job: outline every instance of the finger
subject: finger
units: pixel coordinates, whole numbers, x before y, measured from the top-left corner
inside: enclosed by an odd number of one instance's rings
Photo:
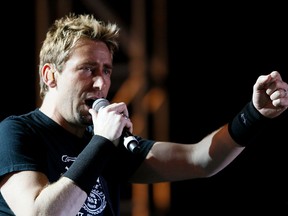
[[[109,110],[107,111],[114,111],[119,114],[122,114],[123,112],[124,115],[129,117],[129,115],[127,107],[125,103],[124,102],[121,102],[117,103],[111,103],[109,106],[105,107]]]
[[[270,74],[274,82],[274,80],[282,80],[282,78],[279,72],[277,71],[272,71]]]
[[[288,94],[288,90],[287,89],[283,89],[283,97],[287,97]]]
[[[257,88],[255,89],[261,90],[269,88],[270,85],[271,87],[271,83],[272,84],[277,80],[281,80],[282,82],[282,79],[280,73],[277,71],[272,71],[270,74],[266,75],[262,75],[257,79],[255,87]]]
[[[131,120],[129,118],[129,116],[128,116],[123,113],[120,114],[127,120]]]
[[[273,81],[267,85],[266,93],[269,95],[271,95],[275,93],[277,93],[278,96],[282,97],[286,97],[288,86],[286,82],[282,81],[282,79],[278,77],[278,78],[273,79]]]
[[[96,116],[97,114],[97,112],[93,109],[91,107],[88,111],[92,116]]]

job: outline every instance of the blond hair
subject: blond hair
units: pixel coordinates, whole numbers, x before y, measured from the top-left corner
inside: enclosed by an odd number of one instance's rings
[[[49,29],[44,40],[40,51],[39,60],[40,91],[40,97],[43,99],[45,95],[48,90],[48,88],[41,78],[41,68],[47,63],[52,63],[60,73],[63,67],[63,66],[73,51],[73,49],[78,40],[82,38],[87,38],[93,40],[99,40],[104,42],[107,46],[113,58],[114,51],[118,49],[118,43],[119,29],[116,24],[108,23],[107,24],[102,21],[97,20],[92,14],[82,14],[78,15],[71,13],[55,21]]]

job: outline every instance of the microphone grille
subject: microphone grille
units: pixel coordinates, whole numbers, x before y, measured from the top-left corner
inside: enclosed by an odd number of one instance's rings
[[[100,99],[96,99],[93,103],[92,108],[96,111],[98,112],[100,109],[101,108],[105,107],[105,106],[109,105],[109,101],[107,99],[103,98],[98,98]]]

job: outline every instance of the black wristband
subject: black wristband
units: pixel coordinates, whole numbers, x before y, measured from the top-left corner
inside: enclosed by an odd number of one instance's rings
[[[72,180],[83,190],[89,195],[89,194],[96,182],[100,174],[108,160],[109,160],[115,151],[115,147],[111,141],[105,138],[100,136],[94,135],[90,142],[88,144],[78,156],[77,158],[70,167],[63,175],[64,176]]]
[[[251,100],[234,118],[228,125],[228,130],[231,136],[236,142],[242,146],[247,146],[259,133],[267,124],[267,122],[271,120],[272,119],[267,118],[261,114],[259,112],[254,106]]]

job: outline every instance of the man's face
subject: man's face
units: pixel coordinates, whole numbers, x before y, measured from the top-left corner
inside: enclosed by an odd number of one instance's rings
[[[75,47],[69,59],[65,64],[62,71],[57,78],[57,108],[66,121],[75,124],[87,125],[92,123],[92,118],[88,111],[91,107],[94,100],[107,96],[111,84],[112,64],[112,57],[106,44],[102,42],[85,39],[81,39]]]

